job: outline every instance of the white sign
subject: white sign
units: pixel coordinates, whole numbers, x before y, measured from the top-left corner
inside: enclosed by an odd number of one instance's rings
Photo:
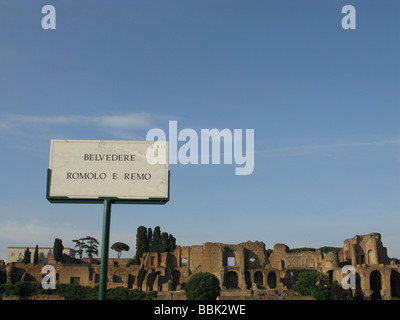
[[[156,199],[164,202],[168,201],[169,194],[168,149],[168,143],[156,141],[106,141],[84,140],[51,140],[47,197],[51,201],[74,199],[90,200],[108,198],[117,198],[122,201]]]

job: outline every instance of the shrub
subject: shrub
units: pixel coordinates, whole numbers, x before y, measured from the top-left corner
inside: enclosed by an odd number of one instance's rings
[[[325,300],[329,299],[330,295],[330,286],[329,277],[321,272],[315,271],[306,271],[299,274],[294,286],[294,290],[304,296],[311,296],[318,300]]]
[[[333,300],[351,300],[353,299],[350,290],[346,290],[336,281],[335,280],[332,284],[330,291],[330,299]]]
[[[187,300],[215,300],[218,296],[220,292],[219,279],[212,274],[208,272],[204,273],[200,273],[194,274],[189,280],[186,284],[184,288],[186,294]]]
[[[86,286],[82,286],[75,284],[57,284],[55,290],[47,290],[42,288],[41,283],[29,282],[18,282],[13,285],[7,284],[0,284],[0,298],[9,296],[26,297],[32,296],[40,294],[47,295],[58,295],[63,297],[67,300],[97,300],[99,293],[99,286],[92,287]],[[157,292],[153,291],[147,293],[136,289],[132,290],[122,287],[115,287],[117,288],[108,289],[106,297],[107,300],[157,300]]]
[[[136,257],[133,258],[128,260],[127,265],[126,263],[126,267],[129,267],[131,265],[140,265],[140,259]]]

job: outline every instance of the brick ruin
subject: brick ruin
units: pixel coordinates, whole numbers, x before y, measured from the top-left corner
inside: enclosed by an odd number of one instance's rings
[[[238,244],[206,243],[202,245],[184,246],[177,246],[173,252],[159,253],[145,253],[140,265],[126,266],[128,259],[109,259],[107,288],[120,286],[145,291],[158,291],[161,299],[174,299],[193,274],[200,272],[210,272],[220,280],[221,298],[256,298],[261,299],[289,297],[294,295],[293,286],[299,273],[303,271],[316,270],[325,273],[334,281],[341,283],[343,277],[342,270],[343,265],[353,265],[356,271],[356,287],[365,299],[389,299],[400,296],[400,266],[389,259],[378,232],[345,239],[342,250],[326,253],[315,251],[292,252],[285,244],[275,244],[271,253],[267,251],[263,242],[246,242]],[[51,260],[47,262],[55,267],[57,275],[57,283],[75,283],[85,286],[96,286],[100,281],[100,263],[89,263],[87,259],[74,259],[66,257],[66,263],[58,264]],[[41,272],[43,265],[10,263],[0,266],[0,283],[14,283],[18,281],[35,281],[40,282],[43,276]]]

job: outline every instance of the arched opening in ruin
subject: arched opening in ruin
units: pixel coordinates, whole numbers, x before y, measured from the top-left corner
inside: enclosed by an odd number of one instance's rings
[[[272,288],[276,288],[277,284],[277,278],[275,272],[272,272],[272,271],[268,274],[267,279],[267,283],[269,287],[269,288],[274,289]]]
[[[155,274],[155,278],[154,283],[157,289],[155,290],[159,291],[162,291],[162,286],[161,281],[162,277],[161,272],[157,271]]]
[[[356,290],[360,291],[361,293],[361,278],[360,274],[356,272]]]
[[[123,279],[122,279],[121,275],[115,274],[113,276],[113,283],[123,283]]]
[[[127,283],[128,277],[128,272],[123,269],[117,269],[114,273],[112,279],[113,282],[116,283]]]
[[[381,289],[381,274],[379,270],[375,270],[371,272],[370,277],[370,287],[372,291],[371,298],[373,300],[381,300],[382,298],[380,293]]]
[[[228,289],[233,289],[238,288],[238,276],[236,272],[234,271],[229,271],[226,275],[226,279],[225,281],[227,290]]]
[[[180,272],[178,270],[174,270],[172,274],[172,290],[174,290],[175,291],[180,282]]]
[[[400,297],[400,273],[397,271],[392,269],[390,278],[391,294],[392,298],[395,297]]]
[[[145,278],[147,286],[146,287],[147,291],[153,291],[153,286],[155,278],[155,274],[154,273],[150,273],[146,275],[146,280]]]
[[[247,271],[245,273],[245,277],[246,287],[247,289],[251,289],[252,285],[250,273],[251,272]]]
[[[329,280],[332,284],[333,280],[333,276],[334,270],[329,270],[328,273]]]
[[[256,273],[255,271],[254,278],[254,283],[256,283],[258,288],[263,288],[264,284],[264,279],[263,279],[264,277],[262,272],[261,271],[257,271]]]

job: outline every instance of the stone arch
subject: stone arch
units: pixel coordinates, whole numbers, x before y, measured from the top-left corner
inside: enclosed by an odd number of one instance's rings
[[[329,270],[325,273],[328,275],[329,279],[329,280],[332,284],[334,276],[334,270]]]
[[[180,277],[181,275],[179,270],[174,270],[172,273],[172,290],[175,291],[177,287],[180,283]]]
[[[21,280],[23,282],[32,282],[36,281],[36,279],[33,275],[28,272],[26,272],[22,275]]]
[[[381,295],[382,285],[382,278],[381,273],[379,270],[375,270],[370,273],[370,289],[372,290],[371,299],[374,300],[380,300],[382,299]]]
[[[359,293],[360,292],[362,291],[361,282],[361,277],[360,273],[356,272],[356,289]]]
[[[144,283],[144,281],[147,273],[148,272],[142,269],[139,269],[139,271],[137,277],[137,288],[142,291],[143,281]]]
[[[225,280],[226,288],[229,289],[238,288],[238,275],[236,272],[236,271],[231,270],[226,273]]]
[[[391,273],[390,278],[391,296],[394,297],[400,297],[400,274],[398,271],[394,270],[392,270]]]
[[[257,286],[259,288],[263,288],[264,284],[264,276],[262,272],[260,271],[256,271],[254,274],[254,282]]]
[[[267,279],[267,283],[270,289],[272,289],[276,288],[277,284],[277,277],[275,272],[272,271],[268,273]]]
[[[151,272],[147,274],[145,278],[146,291],[153,291],[153,286],[155,278],[155,276],[154,272]]]
[[[113,276],[112,278],[114,283],[128,283],[128,271],[122,268],[118,268],[113,274]]]
[[[153,290],[160,291],[162,291],[162,282],[163,276],[162,276],[160,271],[157,271],[155,274],[155,278],[154,283],[156,287],[156,289],[153,288]]]

